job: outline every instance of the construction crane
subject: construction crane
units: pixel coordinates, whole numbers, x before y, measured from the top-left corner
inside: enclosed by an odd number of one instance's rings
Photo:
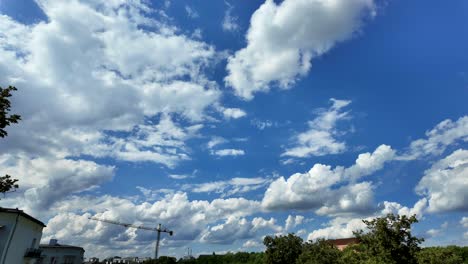
[[[157,224],[159,225],[155,228],[152,228],[139,225],[135,225],[131,224],[123,223],[116,221],[109,220],[97,218],[95,217],[88,217],[88,219],[112,224],[119,225],[129,228],[133,228],[146,230],[153,231],[157,232],[157,237],[155,249],[155,259],[158,259],[158,255],[160,239],[161,233],[167,233],[171,236],[173,235],[173,231],[166,229],[168,228],[163,228],[161,224]]]

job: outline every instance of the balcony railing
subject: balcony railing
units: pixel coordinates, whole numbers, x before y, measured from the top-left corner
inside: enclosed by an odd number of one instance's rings
[[[25,256],[23,257],[28,258],[40,258],[41,256],[42,250],[33,248],[28,248],[26,251]]]

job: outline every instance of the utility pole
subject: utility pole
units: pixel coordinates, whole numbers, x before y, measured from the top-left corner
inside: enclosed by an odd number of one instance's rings
[[[173,231],[166,228],[163,228],[161,224],[158,224],[157,228],[152,228],[141,226],[131,224],[123,223],[116,221],[101,219],[94,217],[88,217],[88,219],[99,221],[112,224],[119,225],[129,228],[144,229],[142,230],[156,231],[157,233],[157,237],[155,251],[155,259],[158,259],[158,255],[159,247],[161,232],[167,233],[171,236],[173,235]]]

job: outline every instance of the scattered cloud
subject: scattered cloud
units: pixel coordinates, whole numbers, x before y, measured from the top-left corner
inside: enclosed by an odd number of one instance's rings
[[[253,99],[254,93],[262,91],[267,92],[273,84],[283,89],[289,88],[302,76],[306,75],[311,67],[311,59],[326,53],[338,43],[353,37],[363,26],[365,18],[376,14],[373,0],[328,0],[324,1],[288,0],[278,3],[272,0],[267,0],[252,15],[249,29],[246,36],[247,46],[229,57],[227,67],[228,75],[225,79],[226,85],[231,86],[237,95],[247,100]]]
[[[232,15],[232,13],[234,6],[229,3],[225,1],[225,5],[226,4],[228,8],[226,9],[222,23],[222,27],[224,31],[229,32],[234,32],[238,31],[240,27],[238,23],[238,17]]]
[[[259,230],[265,229],[274,231],[278,232],[282,230],[281,226],[276,225],[276,221],[273,217],[268,220],[260,217],[257,217],[249,221],[245,218],[241,218],[229,217],[224,223],[211,227],[202,235],[201,240],[202,242],[216,244],[232,244],[232,242],[241,239],[250,239],[254,237]]]
[[[41,211],[49,209],[53,204],[70,196],[76,194],[95,188],[102,184],[112,180],[115,172],[115,167],[100,165],[92,161],[64,159],[58,159],[39,157],[31,157],[23,154],[19,155],[8,154],[4,154],[0,156],[0,166],[2,169],[2,173],[13,175],[19,180],[21,187],[18,192],[13,194],[11,198],[17,198],[21,203],[21,207],[28,211]],[[9,199],[5,199],[5,203],[9,203]]]
[[[441,155],[447,148],[449,146],[459,141],[468,142],[468,116],[464,116],[455,121],[448,119],[443,121],[438,124],[431,130],[426,132],[427,139],[419,139],[412,142],[411,143],[407,152],[401,155],[399,158],[405,160],[417,159],[423,157],[430,155]]]
[[[466,202],[468,199],[468,177],[468,150],[458,149],[451,154],[433,164],[431,168],[427,170],[415,189],[418,194],[427,198],[429,204],[428,208],[429,212],[458,211],[468,212],[468,205]]]
[[[221,145],[219,144],[223,144],[229,142],[224,138],[217,136],[213,136],[215,137],[212,137],[210,141],[207,143],[207,147],[210,149],[212,149],[216,146]]]
[[[290,215],[289,214],[285,222],[285,227],[283,228],[287,231],[290,230],[295,227],[302,224],[305,218],[303,217],[305,216],[298,215],[294,216]]]
[[[328,109],[319,111],[318,116],[313,120],[308,122],[309,130],[296,135],[293,139],[295,146],[287,149],[282,155],[283,156],[300,157],[301,158],[313,156],[320,156],[340,153],[346,150],[346,143],[337,140],[336,138],[340,133],[336,128],[337,122],[351,118],[350,117],[348,112],[343,112],[342,109],[350,104],[351,101],[331,99],[332,106]]]
[[[274,122],[269,120],[264,120],[254,119],[250,121],[251,125],[255,127],[260,130],[264,130],[264,129],[272,127],[278,125]]]
[[[166,135],[171,142],[178,140],[174,146],[150,146],[148,140],[158,132],[148,121],[160,115],[164,116],[163,121],[168,123],[171,115],[181,117],[188,122],[183,124],[170,121],[182,131],[195,128],[196,123],[208,119],[206,110],[217,104],[221,95],[217,84],[207,78],[202,70],[211,67],[216,61],[216,52],[212,46],[184,35],[156,14],[151,17],[147,16],[149,7],[139,1],[133,1],[122,4],[114,1],[94,2],[74,1],[70,3],[54,0],[41,2],[40,7],[47,17],[47,21],[29,25],[24,25],[4,15],[0,15],[0,25],[3,36],[0,40],[0,76],[5,80],[15,80],[11,83],[19,88],[15,98],[14,111],[22,116],[21,126],[11,126],[10,136],[0,142],[1,153],[26,152],[32,155],[46,155],[54,158],[77,157],[81,155],[90,155],[96,157],[110,157],[127,161],[150,161],[172,167],[182,160],[189,159],[187,150],[180,143],[190,137],[176,138]],[[145,27],[152,30],[140,30]]]
[[[98,218],[145,225],[153,227],[155,218],[172,230],[174,230],[174,235],[171,240],[165,242],[180,246],[191,241],[199,239],[205,231],[205,227],[229,219],[242,219],[259,211],[259,203],[242,198],[216,199],[210,202],[195,200],[190,202],[186,193],[177,192],[168,194],[158,201],[137,203],[132,200],[105,195],[100,197],[74,197],[60,202],[54,206],[53,210],[56,210],[53,217],[47,222],[47,226],[44,230],[43,240],[47,241],[51,238],[56,238],[65,243],[71,241],[84,247],[91,256],[109,256],[117,249],[123,255],[146,255],[154,250],[153,246],[154,234],[150,232],[125,228],[100,222],[89,220],[88,217],[93,216]],[[270,220],[254,219],[251,222],[253,231],[269,227],[262,223]]]
[[[185,6],[185,10],[186,12],[188,17],[193,18],[191,19],[199,18],[199,14],[194,8],[187,5]]]
[[[384,164],[390,161],[394,158],[395,152],[392,148],[386,145],[381,145],[372,153],[366,153],[360,154],[356,160],[355,164],[347,168],[339,166],[333,168],[329,165],[315,164],[307,173],[297,173],[292,175],[287,179],[281,177],[272,182],[265,193],[262,204],[266,209],[273,210],[299,209],[303,210],[310,209],[315,209],[317,214],[327,215],[332,214],[367,212],[373,208],[373,185],[369,182],[355,182],[363,177],[370,175],[383,168]]]
[[[224,108],[222,112],[225,118],[228,119],[237,119],[246,116],[247,114],[246,112],[238,108]]]
[[[255,178],[243,178],[237,177],[229,180],[223,181],[218,181],[196,184],[187,184],[182,187],[182,189],[188,191],[198,193],[217,193],[222,194],[222,197],[230,196],[234,195],[248,192],[253,191],[266,186],[271,180],[267,178],[263,178],[259,177]]]
[[[245,155],[245,151],[240,149],[222,149],[218,150],[212,151],[212,155],[221,156],[219,157],[232,156],[241,156]]]

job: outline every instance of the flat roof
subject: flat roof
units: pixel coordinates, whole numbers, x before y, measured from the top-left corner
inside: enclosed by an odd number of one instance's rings
[[[0,207],[0,213],[5,213],[18,214],[40,225],[44,227],[46,227],[46,225],[44,223],[37,219],[29,215],[23,211],[18,209],[19,208],[6,208]]]
[[[53,245],[45,244],[41,244],[40,243],[39,248],[57,248],[55,249],[61,248],[78,249],[83,250],[81,251],[86,251],[81,247],[69,245],[65,245],[57,244]]]

